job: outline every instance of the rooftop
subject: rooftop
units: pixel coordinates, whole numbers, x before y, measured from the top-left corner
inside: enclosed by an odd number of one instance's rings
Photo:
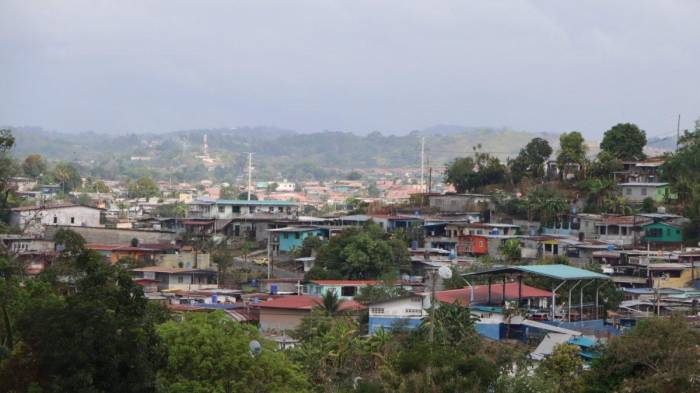
[[[492,274],[527,273],[548,277],[560,280],[574,280],[601,279],[608,280],[611,278],[604,274],[574,267],[567,265],[555,264],[549,265],[529,265],[507,266],[495,268],[479,272],[465,274],[462,276],[470,276]]]
[[[320,307],[322,304],[322,298],[318,297],[302,295],[281,297],[258,303],[259,308],[286,309],[307,310],[311,310],[316,307]],[[344,301],[341,301],[339,308],[341,311],[358,310],[365,308],[363,305],[353,300],[348,300]]]

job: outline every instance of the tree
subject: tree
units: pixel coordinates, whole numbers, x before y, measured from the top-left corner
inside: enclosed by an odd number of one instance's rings
[[[635,160],[640,160],[646,158],[643,149],[647,142],[645,131],[639,129],[637,125],[630,123],[619,123],[604,133],[604,137],[600,144],[601,150],[610,153],[620,160],[630,161]]]
[[[24,174],[35,179],[45,172],[47,167],[46,162],[41,155],[37,154],[32,154],[27,156],[23,162],[22,167]]]
[[[584,143],[584,139],[580,132],[574,131],[567,133],[560,134],[560,150],[557,157],[557,163],[562,179],[565,179],[567,174],[570,172],[572,165],[578,165],[581,173],[583,175],[585,169],[586,153],[587,149]]]
[[[110,193],[111,191],[111,189],[101,180],[97,180],[99,181],[95,182],[94,187],[95,192],[102,193]]]
[[[448,167],[445,173],[445,182],[453,185],[459,193],[476,190],[489,185],[502,183],[505,179],[506,172],[505,167],[497,158],[485,153],[480,152],[478,147],[474,147],[475,157],[456,158]]]
[[[0,129],[0,153],[4,153],[8,152],[14,147],[15,139],[10,129]]]
[[[14,138],[10,129],[0,129],[0,215],[1,213],[0,219],[5,219],[6,208],[12,207],[8,205],[13,195],[14,195],[15,187],[12,181],[12,177],[16,175],[19,169],[13,159],[9,155],[9,151],[14,147]]]
[[[54,168],[52,172],[53,176],[61,185],[63,192],[66,193],[78,188],[81,186],[82,182],[80,175],[77,169],[72,163],[62,162],[57,164]]]
[[[172,204],[166,204],[157,206],[155,210],[154,209],[154,214],[159,217],[178,218],[186,217],[187,213],[187,206],[182,203],[176,203]]]
[[[167,364],[158,372],[158,382],[162,390],[175,393],[238,392],[307,392],[311,388],[302,372],[281,352],[276,351],[271,343],[264,340],[253,326],[232,321],[221,310],[210,313],[189,313],[180,322],[169,321],[158,327],[158,334],[168,350]],[[262,350],[256,357],[249,354],[249,343],[252,339],[262,343]]]
[[[610,339],[609,343],[602,349],[600,358],[593,360],[591,367],[591,372],[587,379],[588,391],[595,393],[619,391],[634,392],[700,392],[700,381],[697,377],[700,373],[700,353],[698,349],[700,342],[700,336],[685,320],[682,315],[675,315],[670,318],[656,318],[639,321],[635,327],[624,335]]]
[[[621,160],[612,153],[608,151],[600,151],[594,161],[592,162],[589,173],[590,177],[600,179],[610,179],[615,171],[621,171],[623,168],[623,164]]]
[[[328,277],[327,272],[336,278],[359,279],[376,279],[388,274],[396,272],[401,268],[407,268],[410,258],[408,251],[408,245],[396,239],[383,240],[383,232],[377,224],[370,223],[364,228],[348,228],[332,238],[320,248],[316,257],[314,269],[306,274],[307,279]]]
[[[641,208],[641,212],[644,213],[655,213],[657,212],[657,208],[656,203],[654,199],[650,197],[646,197],[642,202]]]
[[[524,148],[520,150],[519,154],[511,163],[511,173],[516,183],[524,176],[528,176],[534,179],[544,177],[544,164],[553,151],[548,141],[541,138],[533,138]]]
[[[346,177],[347,180],[354,181],[360,180],[362,179],[362,175],[360,172],[356,171],[351,171]]]
[[[514,264],[520,260],[521,256],[521,247],[519,239],[509,239],[499,247],[499,251],[509,263]]]
[[[341,300],[340,302],[338,295],[335,291],[327,291],[322,297],[322,301],[319,307],[327,316],[333,316],[340,311]]]
[[[584,387],[583,381],[581,377],[583,370],[583,362],[581,358],[579,347],[571,344],[557,344],[551,354],[542,361],[537,369],[537,373],[546,379],[554,381],[557,387],[556,392],[567,393],[571,393],[582,392]]]
[[[129,184],[128,189],[129,196],[135,198],[146,198],[155,197],[160,195],[160,190],[158,185],[152,178],[146,176],[138,178],[136,182]]]
[[[16,326],[19,342],[0,367],[0,378],[8,391],[44,391],[65,392],[69,391],[98,392],[155,392],[156,371],[162,363],[163,357],[158,338],[155,333],[154,324],[159,322],[151,310],[140,286],[134,283],[127,272],[117,267],[105,264],[99,254],[89,250],[82,252],[70,261],[77,272],[69,278],[75,282],[75,290],[64,296],[51,298],[43,297],[34,299],[19,315]]]
[[[248,198],[248,193],[246,192],[241,192],[240,194],[239,192],[237,199],[242,200],[247,200]],[[251,192],[250,197],[251,200],[258,200],[258,199],[257,195],[253,192]]]

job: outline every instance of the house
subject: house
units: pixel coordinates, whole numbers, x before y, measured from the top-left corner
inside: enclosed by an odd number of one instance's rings
[[[288,296],[275,298],[271,300],[260,302],[256,305],[259,309],[259,326],[262,331],[274,331],[282,333],[287,330],[291,330],[296,328],[300,325],[303,318],[310,316],[313,309],[321,307],[322,301],[321,297],[301,295],[302,296]],[[366,308],[353,300],[344,300],[339,307],[339,311],[353,313]]]
[[[436,308],[441,304],[454,304],[466,307],[477,307],[477,305],[488,305],[507,302],[519,301],[528,308],[537,308],[546,305],[547,301],[552,298],[552,292],[525,285],[520,286],[514,282],[502,284],[480,285],[458,289],[439,291],[435,292]],[[369,309],[369,334],[373,334],[379,329],[389,330],[398,328],[411,330],[419,326],[430,307],[431,292],[421,292],[370,304]],[[477,324],[477,331],[489,338],[489,329],[494,330],[492,324]],[[495,331],[499,332],[500,326],[496,326]],[[503,324],[500,321],[497,325]]]
[[[642,226],[643,236],[643,241],[651,246],[651,248],[677,248],[681,245],[683,241],[682,226],[672,222],[654,222]]]
[[[602,215],[598,221],[594,222],[594,238],[598,240],[614,244],[621,247],[636,245],[641,238],[640,226],[650,221],[642,217],[632,216]]]
[[[216,287],[217,283],[216,279],[217,275],[216,271],[210,270],[179,268],[172,268],[156,266],[137,268],[131,270],[137,279],[144,279],[155,280],[159,281],[158,290],[189,290]]]
[[[370,217],[372,221],[379,225],[385,232],[392,232],[398,229],[409,230],[413,228],[418,228],[422,227],[424,221],[422,217],[411,215],[395,215],[373,214]]]
[[[666,159],[663,157],[652,157],[642,161],[622,161],[623,170],[614,172],[615,180],[621,183],[634,182],[656,182],[659,178],[658,169],[662,166]]]
[[[268,229],[269,237],[268,241],[272,249],[272,253],[277,256],[279,252],[289,253],[298,248],[301,248],[305,239],[314,236],[322,237],[324,231],[314,226],[288,226],[288,227],[273,229]]]
[[[432,208],[444,213],[454,213],[475,212],[479,212],[483,210],[493,210],[495,206],[492,195],[483,194],[432,194],[427,196],[429,206]]]
[[[277,215],[281,217],[288,217],[297,216],[299,209],[299,203],[291,201],[263,200],[228,200],[221,199],[217,200],[198,200],[188,203],[188,217],[195,217],[215,219],[229,219],[244,216],[267,215]]]
[[[328,292],[333,292],[337,294],[340,299],[352,299],[358,294],[362,288],[369,286],[382,284],[377,280],[312,280],[306,285],[304,293],[311,296],[323,296]]]
[[[277,184],[277,188],[274,190],[277,192],[294,192],[296,187],[295,183],[287,181],[285,178],[282,182],[278,182]]]
[[[672,192],[668,183],[662,182],[628,182],[626,183],[620,183],[619,187],[621,191],[621,196],[631,203],[641,203],[647,198],[652,198],[655,202],[662,203],[668,199],[677,199],[677,194]]]
[[[422,321],[423,317],[427,315],[427,311],[429,299],[422,295],[418,294],[408,294],[408,295],[400,297],[372,303],[369,308],[369,320],[368,331],[370,335],[374,334],[378,329],[389,330],[398,328],[411,330],[417,328]]]
[[[26,233],[38,234],[43,232],[44,226],[58,225],[65,226],[100,227],[102,223],[100,219],[102,210],[91,207],[72,204],[58,204],[56,205],[46,205],[14,208],[10,210],[9,221],[10,225],[19,229]]]

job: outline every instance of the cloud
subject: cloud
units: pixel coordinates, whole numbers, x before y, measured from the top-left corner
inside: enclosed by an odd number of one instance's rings
[[[55,2],[19,0],[0,3],[0,123],[37,125],[64,130],[161,131],[186,128],[267,124],[308,131],[328,129],[367,132],[374,130],[403,132],[440,123],[503,126],[534,131],[563,131],[578,129],[595,138],[616,122],[634,121],[654,135],[671,133],[677,113],[682,113],[687,127],[698,114],[700,73],[695,72],[700,59],[700,27],[695,20],[700,4],[694,1],[597,1],[572,3],[556,1],[351,1],[96,1]]]

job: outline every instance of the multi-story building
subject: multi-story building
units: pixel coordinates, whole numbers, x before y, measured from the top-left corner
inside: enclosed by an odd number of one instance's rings
[[[290,218],[298,215],[299,205],[297,202],[289,201],[267,200],[198,200],[188,203],[188,217],[195,217],[217,219],[230,219],[245,216],[251,216],[262,215],[266,216],[275,215],[281,218]]]

